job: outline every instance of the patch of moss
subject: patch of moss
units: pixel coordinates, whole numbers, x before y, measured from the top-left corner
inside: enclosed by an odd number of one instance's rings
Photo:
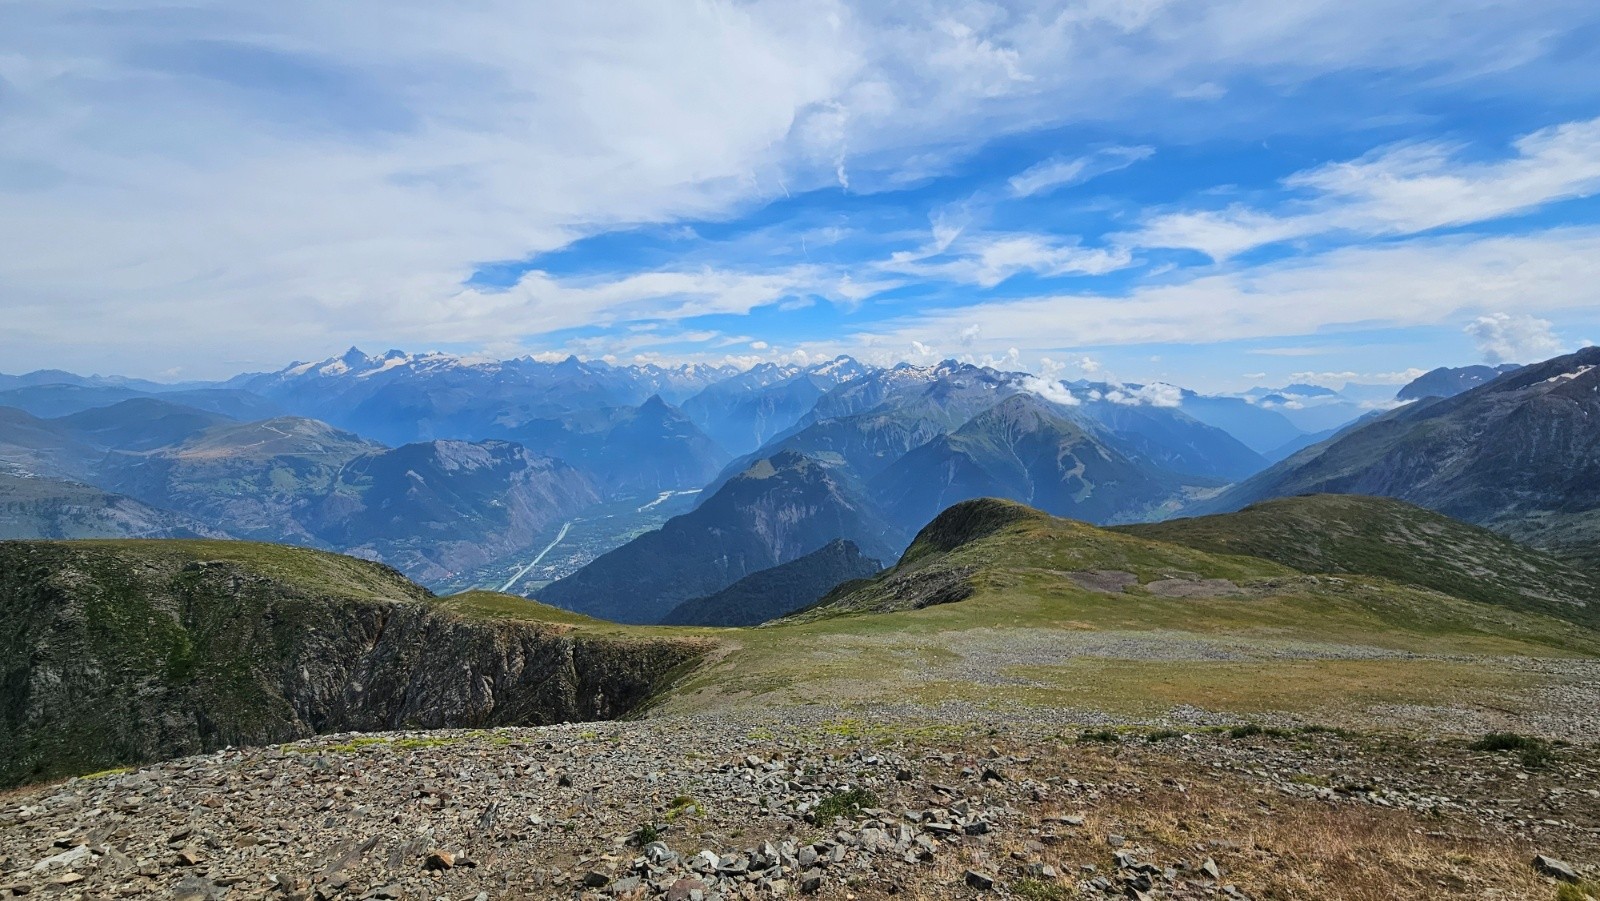
[[[822,799],[811,812],[812,822],[821,825],[831,824],[837,818],[843,817],[847,819],[855,816],[863,808],[876,806],[878,802],[875,794],[868,790],[859,788],[854,788],[846,791],[834,793]]]

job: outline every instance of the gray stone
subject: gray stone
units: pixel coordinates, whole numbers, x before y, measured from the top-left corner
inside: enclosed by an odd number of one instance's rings
[[[801,873],[798,879],[799,890],[805,894],[811,894],[816,892],[821,888],[823,881],[823,875],[820,870],[810,869]]]
[[[180,880],[171,888],[169,898],[173,901],[215,901],[221,894],[223,890],[208,880],[194,875],[189,875]]]
[[[1576,872],[1566,863],[1558,859],[1541,854],[1536,856],[1532,862],[1533,868],[1540,873],[1564,882],[1575,883],[1580,881]]]
[[[973,870],[966,870],[963,877],[965,883],[971,887],[980,890],[990,890],[994,885],[995,881],[994,877],[979,871]]]
[[[667,890],[666,897],[667,901],[690,901],[691,894],[697,892],[703,894],[706,890],[706,886],[701,880],[690,877],[683,877],[676,880]]]

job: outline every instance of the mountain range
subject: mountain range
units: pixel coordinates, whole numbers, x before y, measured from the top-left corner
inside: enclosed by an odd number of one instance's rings
[[[922,526],[953,503],[990,495],[1025,502],[1054,515],[1111,524],[1229,511],[1269,498],[1313,492],[1375,494],[1401,498],[1533,543],[1582,565],[1594,565],[1595,518],[1591,351],[1527,368],[1473,367],[1429,372],[1384,401],[1370,385],[1335,390],[1303,383],[1214,397],[1159,383],[1058,382],[959,361],[875,368],[846,357],[803,365],[764,364],[753,368],[628,366],[576,359],[477,361],[441,354],[369,356],[353,349],[339,358],[219,382],[176,385],[48,372],[0,378],[0,443],[0,472],[8,473],[9,528],[15,535],[223,535],[345,551],[389,563],[426,584],[459,586],[479,572],[499,586],[544,549],[585,536],[582,553],[561,546],[553,583],[511,580],[520,590],[574,610],[634,622],[655,622],[686,602],[711,598],[772,567],[790,564],[841,540],[856,544],[863,559],[893,560]],[[697,497],[694,510],[666,522],[646,511],[677,494]],[[817,583],[799,567],[778,576],[780,584]],[[1338,423],[1320,433],[1300,427],[1324,419]]]
[[[1600,534],[1600,347],[1588,349],[1511,371],[1450,397],[1428,397],[1394,410],[1291,457],[1189,509],[1196,513],[1233,511],[1265,499],[1313,493],[1363,494],[1397,498],[1490,528],[1590,566],[1600,563],[1596,539]]]

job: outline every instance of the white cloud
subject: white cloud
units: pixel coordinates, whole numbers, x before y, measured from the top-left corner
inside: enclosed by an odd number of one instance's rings
[[[984,141],[1066,125],[1138,121],[1143,134],[1161,127],[1161,99],[1250,76],[1285,89],[1332,72],[1402,69],[1452,81],[1529,66],[1526,81],[1542,93],[1588,92],[1586,60],[1544,55],[1546,40],[1596,18],[1591,4],[1562,0],[1515,7],[1430,0],[1232,0],[1197,7],[1172,0],[980,3],[691,3],[484,2],[446,6],[402,0],[255,4],[145,0],[14,0],[0,5],[0,298],[0,336],[10,363],[157,371],[181,364],[191,376],[220,375],[219,359],[275,364],[331,342],[495,341],[545,324],[740,309],[771,290],[749,282],[658,305],[638,293],[653,283],[615,277],[622,289],[554,281],[494,294],[460,287],[481,262],[527,259],[605,229],[733,216],[764,201],[840,184],[865,192],[944,171]],[[1121,253],[1047,242],[974,249],[953,272],[980,286],[1018,271],[1095,273],[1124,264]],[[1279,110],[1236,108],[1225,127],[1241,136]]]
[[[931,340],[959,332],[968,322],[983,322],[982,343],[990,347],[1018,347],[1029,353],[1051,353],[1061,348],[1152,343],[1199,344],[1229,340],[1304,336],[1346,328],[1437,325],[1464,316],[1486,315],[1513,303],[1536,314],[1594,309],[1594,284],[1600,284],[1600,228],[1564,228],[1520,236],[1429,238],[1393,245],[1339,249],[1316,256],[1207,275],[1176,283],[1138,288],[1124,296],[1077,294],[1001,300],[907,316],[881,329],[895,341]]]
[[[1103,399],[1113,403],[1132,406],[1179,407],[1182,401],[1182,391],[1179,387],[1166,383],[1157,382],[1136,387],[1121,385],[1116,386],[1102,395]]]
[[[1100,275],[1129,267],[1133,262],[1132,254],[1126,248],[1088,248],[1080,246],[1076,239],[1017,233],[964,235],[948,234],[941,236],[936,227],[936,238],[931,246],[918,251],[899,252],[880,265],[887,271],[912,276],[991,288],[1019,274],[1028,273],[1046,277],[1073,275]]]
[[[1050,402],[1065,406],[1076,406],[1081,404],[1081,400],[1072,393],[1061,381],[1042,378],[1035,376],[1025,377],[1020,383],[1022,390],[1036,395]]]
[[[1507,362],[1525,363],[1537,361],[1563,353],[1564,345],[1554,333],[1552,322],[1524,314],[1494,313],[1476,318],[1466,326],[1464,331],[1476,341],[1486,363],[1495,364]]]
[[[1183,99],[1206,101],[1218,100],[1225,96],[1227,92],[1225,88],[1213,82],[1204,82],[1193,86],[1174,90],[1174,96]]]
[[[1237,205],[1222,211],[1179,212],[1155,216],[1126,239],[1143,246],[1194,248],[1220,261],[1264,244],[1335,232],[1367,236],[1411,234],[1441,227],[1475,223],[1524,212],[1550,202],[1600,193],[1600,118],[1541,129],[1514,142],[1516,156],[1492,162],[1461,161],[1458,147],[1434,143],[1401,145],[1380,150],[1354,161],[1331,164],[1292,175],[1284,183],[1288,189],[1309,191],[1312,199],[1288,206],[1287,212],[1272,213]]]
[[[1089,155],[1077,157],[1055,157],[1040,163],[1011,178],[1009,184],[1012,194],[1018,196],[1033,196],[1068,186],[1082,183],[1100,175],[1125,168],[1152,155],[1155,149],[1147,146],[1117,146],[1099,150]]]
[[[1290,376],[1294,382],[1315,384],[1332,387],[1354,382],[1360,384],[1385,384],[1404,385],[1426,374],[1427,370],[1419,368],[1410,368],[1400,371],[1374,372],[1341,371],[1337,372],[1317,371],[1296,372]]]

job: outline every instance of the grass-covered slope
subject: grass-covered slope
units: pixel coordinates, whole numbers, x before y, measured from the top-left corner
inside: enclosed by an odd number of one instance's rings
[[[1363,574],[1433,589],[1461,598],[1551,615],[1591,625],[1600,625],[1600,580],[1549,555],[1489,531],[1401,501],[1353,495],[1313,495],[1262,502],[1236,513],[1119,527],[1115,531],[1223,554],[1241,554],[1272,560],[1308,573]]]
[[[555,617],[496,618],[472,615],[495,597],[439,600],[386,566],[319,551],[237,541],[166,541],[0,542],[0,758],[0,786],[223,747],[292,739],[326,731],[541,723],[614,717],[648,700],[662,677],[706,650],[706,643],[674,637],[620,636]]]
[[[664,701],[667,709],[705,710],[731,704],[875,703],[1060,708],[1133,715],[1162,714],[1179,707],[1231,713],[1284,713],[1363,723],[1390,710],[1532,710],[1546,688],[1569,677],[1516,661],[1600,657],[1600,632],[1557,618],[1366,575],[1318,576],[1260,557],[1216,553],[1059,519],[1011,502],[984,499],[957,504],[925,527],[897,565],[870,580],[842,586],[812,609],[757,630],[729,634],[737,649],[716,659]]]
[[[46,478],[23,477],[0,472],[0,540],[37,537],[71,539],[83,538],[182,537],[219,536],[217,531],[187,517],[151,507],[134,499],[78,483]]]

